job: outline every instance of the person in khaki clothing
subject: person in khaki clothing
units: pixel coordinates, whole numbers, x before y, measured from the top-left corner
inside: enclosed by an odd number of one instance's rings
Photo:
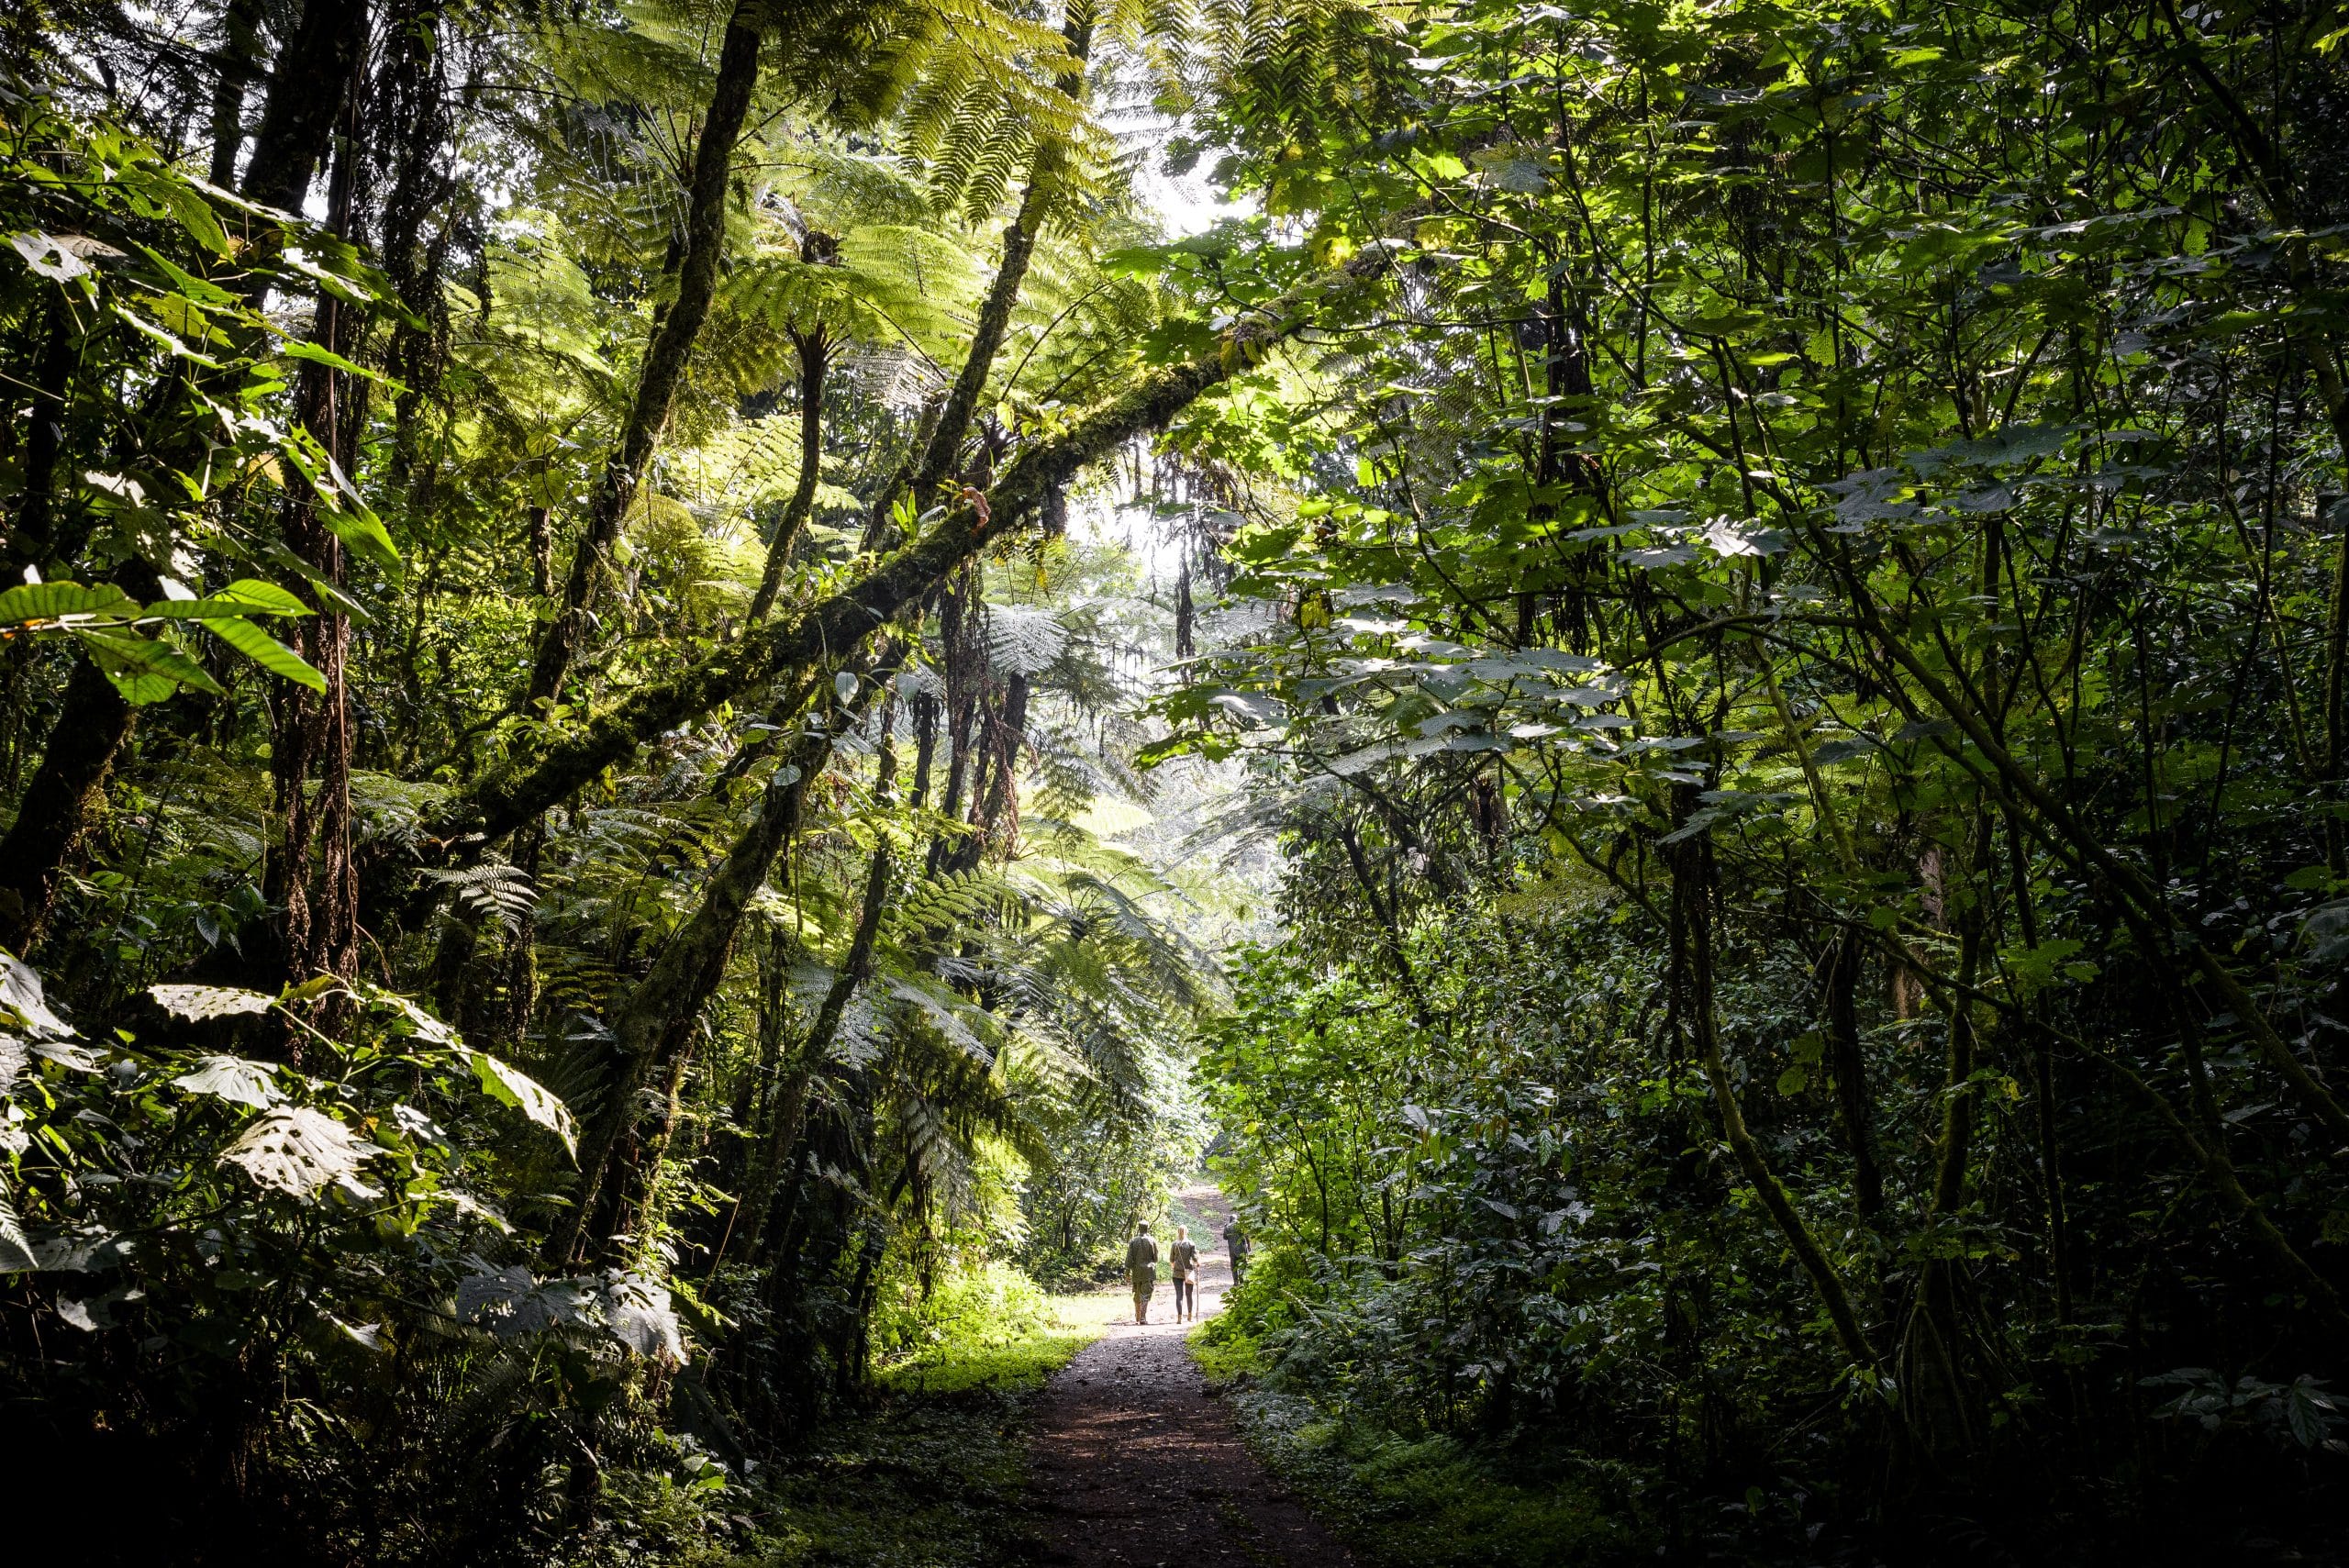
[[[1196,1285],[1198,1263],[1198,1249],[1189,1238],[1186,1226],[1178,1226],[1176,1238],[1169,1249],[1170,1273],[1174,1283],[1177,1321],[1197,1320]]]
[[[1148,1324],[1147,1312],[1155,1284],[1155,1268],[1159,1256],[1156,1243],[1150,1235],[1147,1221],[1138,1225],[1137,1233],[1129,1243],[1127,1264],[1135,1302],[1135,1319],[1138,1324]]]

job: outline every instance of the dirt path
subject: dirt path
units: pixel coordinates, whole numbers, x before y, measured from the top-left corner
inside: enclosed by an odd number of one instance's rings
[[[1145,1328],[1128,1316],[1052,1380],[1036,1407],[1032,1437],[1035,1485],[1042,1511],[1043,1562],[1061,1568],[1145,1568],[1160,1564],[1225,1564],[1252,1568],[1353,1568],[1353,1560],[1247,1452],[1224,1406],[1213,1398],[1182,1343],[1189,1326],[1174,1324],[1172,1285],[1161,1279]],[[1229,1215],[1220,1193],[1201,1186],[1177,1195],[1203,1251],[1198,1310],[1203,1318],[1219,1310],[1231,1274],[1219,1233]]]

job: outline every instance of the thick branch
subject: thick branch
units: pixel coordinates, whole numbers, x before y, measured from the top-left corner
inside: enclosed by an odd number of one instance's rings
[[[1254,362],[1264,350],[1308,324],[1316,303],[1380,269],[1375,261],[1322,278],[1232,327],[1217,353],[1151,373],[1131,392],[1102,406],[1055,439],[1029,450],[1004,470],[985,506],[954,507],[918,539],[878,560],[838,593],[706,657],[668,678],[638,688],[614,706],[515,756],[431,815],[422,827],[435,864],[460,860],[468,849],[514,831],[566,799],[608,767],[625,762],[640,744],[820,660],[843,653],[941,583],[952,571],[1040,506],[1052,490],[1134,438],[1158,430],[1204,393]],[[381,906],[393,892],[385,878],[400,868],[379,863],[369,892],[370,907]]]

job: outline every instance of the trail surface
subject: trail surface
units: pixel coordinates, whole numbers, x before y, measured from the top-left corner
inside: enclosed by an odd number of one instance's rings
[[[1353,1568],[1353,1560],[1247,1452],[1225,1407],[1211,1396],[1182,1341],[1190,1326],[1175,1324],[1173,1286],[1161,1277],[1145,1326],[1134,1325],[1130,1312],[1052,1380],[1038,1402],[1032,1432],[1035,1485],[1042,1509],[1043,1562],[1058,1568],[1124,1568],[1128,1565],[1245,1564],[1252,1568]],[[1230,1212],[1217,1189],[1198,1186],[1177,1195],[1202,1251],[1198,1308],[1202,1319],[1219,1310],[1231,1275],[1220,1232]]]

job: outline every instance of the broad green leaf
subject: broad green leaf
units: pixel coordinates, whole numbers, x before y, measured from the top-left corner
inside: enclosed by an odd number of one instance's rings
[[[241,304],[237,296],[217,285],[186,272],[162,254],[150,247],[141,245],[139,249],[150,261],[171,280],[178,293],[192,302],[205,306],[235,307]]]
[[[92,631],[75,628],[72,634],[122,695],[133,706],[144,706],[166,699],[184,685],[218,695],[223,690],[205,670],[167,644],[127,633]]]
[[[206,628],[270,672],[321,693],[326,689],[326,677],[299,655],[248,620],[234,617],[206,619]]]
[[[294,594],[276,584],[255,579],[239,579],[218,593],[194,599],[168,600],[149,606],[142,614],[150,618],[213,620],[227,617],[258,616],[307,616],[315,613]]]
[[[321,511],[320,520],[341,540],[360,555],[385,568],[395,569],[402,563],[399,552],[377,516],[364,506],[353,505]]]
[[[58,620],[70,616],[99,616],[126,620],[139,615],[138,605],[120,589],[111,584],[85,585],[68,581],[22,584],[0,592],[0,626]]]
[[[556,1133],[574,1157],[576,1152],[573,1116],[561,1099],[534,1080],[491,1054],[468,1047],[459,1047],[459,1054],[470,1064],[485,1092],[495,1100],[519,1109],[527,1118]]]

